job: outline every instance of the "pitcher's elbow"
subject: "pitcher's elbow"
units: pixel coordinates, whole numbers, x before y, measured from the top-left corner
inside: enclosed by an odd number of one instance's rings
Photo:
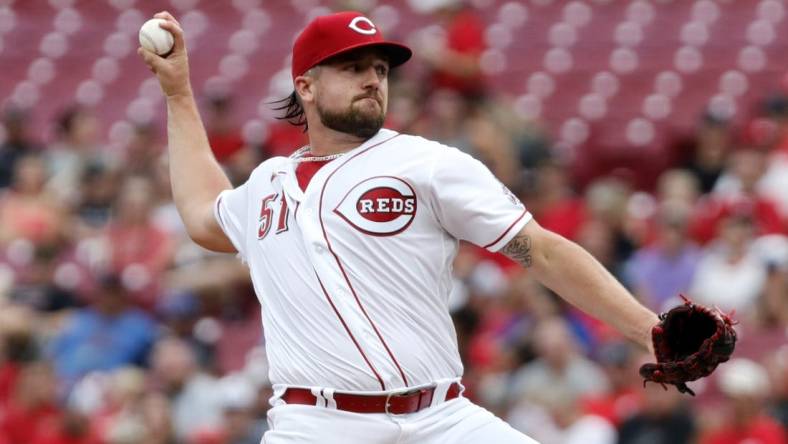
[[[188,232],[190,238],[193,242],[201,247],[210,251],[226,253],[234,253],[238,251],[229,240],[222,234],[209,233],[204,230],[200,231],[196,230]]]

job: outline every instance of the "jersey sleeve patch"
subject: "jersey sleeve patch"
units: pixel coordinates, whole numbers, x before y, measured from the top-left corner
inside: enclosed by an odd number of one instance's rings
[[[520,200],[503,184],[498,180],[486,166],[469,155],[454,148],[447,147],[435,157],[430,184],[432,201],[438,221],[447,232],[457,239],[465,240],[491,251],[497,251],[517,234],[532,217]]]

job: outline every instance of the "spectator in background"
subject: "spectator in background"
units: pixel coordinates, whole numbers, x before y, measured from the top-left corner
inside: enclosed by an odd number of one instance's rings
[[[546,400],[549,396],[544,392],[549,392],[560,386],[566,386],[572,395],[583,396],[599,395],[608,391],[609,385],[605,375],[597,365],[580,354],[576,342],[566,322],[561,318],[556,317],[541,322],[536,328],[534,335],[534,348],[537,354],[537,359],[516,371],[513,376],[510,394],[515,402],[533,397]]]
[[[223,422],[222,426],[225,444],[259,444],[260,438],[268,428],[266,420],[256,417],[254,409],[258,388],[243,376],[239,374],[230,374],[220,381],[222,396],[221,404],[223,409]]]
[[[594,414],[584,413],[581,409],[578,395],[570,390],[567,386],[558,385],[553,387],[548,391],[542,391],[533,401],[534,405],[521,405],[519,409],[514,411],[513,417],[508,420],[517,428],[526,432],[541,444],[615,444],[617,433],[615,428],[603,418]],[[521,409],[532,409],[536,412],[525,412]]]
[[[618,260],[618,256],[615,248],[617,233],[610,225],[599,219],[589,219],[581,226],[577,235],[577,242],[607,268],[612,273],[619,278],[623,276],[621,267],[623,263]]]
[[[11,298],[14,302],[28,306],[42,312],[55,312],[76,306],[78,302],[78,295],[74,288],[67,287],[62,283],[69,283],[68,279],[58,278],[57,271],[62,264],[62,245],[41,245],[34,248],[31,260],[16,271],[14,288],[10,292]]]
[[[176,444],[180,442],[175,438],[176,431],[174,424],[172,406],[167,396],[163,393],[154,391],[147,394],[142,401],[142,411],[145,430],[143,442],[146,444]],[[136,438],[141,435],[135,435]]]
[[[706,242],[715,236],[719,220],[731,206],[742,205],[750,205],[753,211],[756,234],[761,235],[781,233],[785,232],[785,225],[779,213],[777,205],[771,200],[760,195],[757,190],[757,186],[765,171],[766,155],[763,151],[752,148],[744,148],[731,153],[728,168],[718,181],[708,201],[701,208],[700,220],[696,222],[695,236],[702,242]]]
[[[643,392],[644,400],[642,409],[623,422],[619,428],[618,444],[688,444],[694,442],[696,426],[693,412],[684,401],[681,394],[672,388],[665,390],[658,384],[654,383],[647,385]]]
[[[661,202],[669,201],[681,204],[689,208],[694,208],[698,203],[701,193],[698,179],[688,170],[680,169],[668,170],[661,174],[658,180],[656,194],[656,201]]]
[[[16,384],[13,388],[13,393],[4,408],[4,414],[0,416],[0,436],[5,436],[12,444],[36,444],[36,440],[42,431],[50,430],[59,423],[62,413],[58,405],[57,392],[57,380],[51,367],[47,362],[39,361],[33,361],[22,367]]]
[[[588,250],[610,271],[618,278],[622,278],[622,267],[624,262],[633,252],[636,246],[626,231],[626,222],[628,215],[628,207],[633,194],[631,187],[628,183],[621,179],[613,177],[599,179],[590,184],[585,192],[586,222],[581,228],[578,234],[578,240],[581,245]]]
[[[410,0],[411,7],[418,12],[431,14],[434,20],[442,25],[445,38],[439,39],[429,36],[412,46],[420,50],[414,54],[421,57],[431,69],[430,78],[426,85],[429,91],[444,88],[451,89],[470,99],[476,99],[485,95],[485,84],[480,59],[485,47],[484,33],[485,25],[479,13],[462,0]]]
[[[687,233],[691,210],[683,203],[672,201],[664,201],[657,210],[655,239],[648,245],[638,250],[628,262],[626,266],[627,281],[633,287],[635,295],[647,306],[659,312],[665,308],[665,304],[674,302],[679,293],[686,293],[692,282],[696,267],[700,259],[700,250],[688,237]]]
[[[75,239],[80,239],[97,235],[104,229],[110,219],[112,207],[116,198],[121,179],[120,175],[99,164],[85,166],[80,183],[79,200],[74,210],[76,231],[71,235]]]
[[[30,307],[8,304],[4,305],[0,304],[0,412],[4,411],[6,407],[16,395],[15,391],[19,384],[19,377],[26,365],[36,362],[40,359],[39,350],[36,334],[36,322],[38,318]]]
[[[469,388],[469,396],[473,396],[496,414],[504,415],[511,402],[511,374],[520,367],[522,361],[532,359],[530,352],[527,343],[535,324],[529,301],[534,292],[543,291],[537,282],[524,273],[513,277],[507,292],[496,296],[481,296],[474,284],[470,285],[472,299],[468,305],[480,305],[477,309],[482,315],[467,347],[467,366],[474,376],[476,384]],[[492,264],[480,265],[475,268],[477,273]],[[500,276],[490,275],[491,280],[501,281]]]
[[[262,153],[262,157],[261,161],[269,157],[280,156],[288,156],[299,147],[305,146],[308,142],[306,135],[300,127],[291,124],[285,121],[277,121],[271,123],[267,128],[267,136],[261,148]]]
[[[776,204],[781,216],[784,221],[788,220],[788,195],[785,191],[788,187],[788,140],[783,145],[782,149],[773,151],[768,158],[766,170],[763,176],[758,183],[758,191],[760,195]]]
[[[131,177],[123,184],[114,209],[112,219],[105,231],[105,242],[110,252],[110,271],[121,276],[136,302],[149,309],[153,309],[158,295],[161,275],[172,263],[174,246],[167,233],[153,223],[152,215],[154,200],[153,189],[149,179],[141,177]]]
[[[467,153],[473,153],[474,148],[470,139],[469,130],[465,125],[467,117],[471,110],[470,104],[456,91],[445,88],[432,90],[424,105],[425,110],[416,121],[411,129],[417,134],[455,147]]]
[[[74,312],[62,330],[52,341],[50,354],[59,374],[68,389],[83,376],[92,371],[101,370],[111,370],[133,364],[141,365],[144,361],[148,351],[155,338],[156,332],[155,325],[149,316],[129,303],[127,291],[118,276],[110,275],[101,279],[99,289],[92,305]]]
[[[779,330],[788,327],[788,281],[788,236],[778,235],[771,235],[758,238],[753,244],[753,248],[765,263],[767,277],[761,297],[758,302],[758,321],[760,328]]]
[[[221,424],[222,412],[222,395],[220,387],[215,378],[201,371],[197,364],[194,352],[186,342],[175,338],[164,338],[156,344],[152,353],[151,365],[154,381],[163,391],[169,400],[172,420],[176,438],[180,440],[186,440],[203,429],[218,430]]]
[[[584,200],[577,195],[571,186],[570,178],[567,169],[555,160],[545,160],[536,166],[534,174],[533,198],[527,200],[529,209],[544,227],[572,240],[577,240],[579,232],[586,219],[586,212]]]
[[[145,395],[146,373],[139,367],[121,367],[107,375],[106,386],[100,394],[100,404],[95,411],[90,412],[94,422],[94,426],[105,443],[118,444],[133,443],[145,434],[145,427],[143,422],[142,401]],[[77,387],[72,395],[76,396],[79,389]]]
[[[785,191],[788,187],[788,148],[784,151],[775,152],[769,159],[767,170],[758,185],[759,194],[771,200],[776,204],[781,216],[784,221],[788,220],[788,195]]]
[[[733,206],[720,222],[720,238],[706,247],[698,265],[689,293],[700,303],[719,307],[725,311],[735,310],[741,316],[752,315],[756,301],[764,287],[766,280],[766,267],[761,258],[751,248],[754,230],[754,216],[752,207],[748,205]]]
[[[62,113],[57,122],[58,141],[47,148],[45,152],[50,178],[46,187],[65,205],[71,207],[79,201],[79,185],[85,168],[89,165],[99,165],[110,168],[115,167],[115,160],[99,141],[98,136],[99,122],[97,116],[89,109],[78,106],[73,106]]]
[[[700,440],[700,444],[737,444],[745,442],[756,442],[762,444],[784,444],[788,442],[788,438],[785,431],[778,422],[768,416],[765,411],[765,401],[770,393],[770,386],[767,372],[760,364],[747,359],[739,358],[734,359],[720,367],[718,378],[720,388],[727,398],[727,411],[723,421],[702,435]]]
[[[248,178],[252,171],[260,162],[260,153],[247,145],[244,139],[233,112],[234,99],[230,94],[214,92],[208,96],[207,101],[208,111],[205,124],[209,142],[215,157],[223,166],[233,184],[240,185]],[[296,147],[290,146],[291,153]]]
[[[526,170],[534,168],[543,163],[550,163],[554,155],[549,134],[543,122],[537,119],[532,120],[516,119],[518,113],[511,113],[510,119],[514,138],[521,167]],[[569,167],[569,161],[565,165],[561,165],[565,168]],[[560,153],[555,157],[562,157]]]
[[[123,171],[129,175],[136,175],[147,176],[151,174],[160,156],[164,153],[164,149],[158,141],[156,130],[151,123],[135,125],[130,139],[124,148]]]
[[[777,205],[783,220],[788,220],[788,195],[785,191],[788,187],[788,97],[784,94],[776,94],[765,98],[763,105],[763,115],[755,118],[747,125],[745,133],[748,141],[752,142],[754,146],[769,151],[768,156],[766,171],[757,186],[759,195],[771,200]]]
[[[216,158],[220,163],[224,164],[244,147],[244,142],[232,114],[233,98],[228,94],[222,93],[209,94],[205,102],[207,106],[206,127],[206,131],[208,135],[209,143]]]
[[[579,400],[584,412],[597,415],[605,419],[616,428],[642,408],[644,397],[641,378],[638,373],[642,353],[638,351],[628,342],[614,339],[602,344],[595,355],[600,363],[611,386],[611,391],[595,396],[589,396]]]
[[[6,188],[11,184],[17,162],[22,156],[38,151],[38,147],[31,139],[28,132],[29,121],[30,117],[28,111],[18,108],[10,107],[5,110],[3,115],[2,126],[5,130],[5,139],[0,145],[0,189]]]
[[[167,291],[162,294],[157,304],[157,318],[161,320],[162,325],[166,328],[168,335],[172,335],[183,339],[187,341],[192,340],[197,341],[192,336],[197,319],[200,314],[200,301],[196,295],[188,291]],[[195,347],[199,348],[198,344],[194,344]]]
[[[756,147],[744,146],[732,151],[729,155],[725,169],[712,190],[711,195],[718,200],[725,202],[746,196],[755,199],[760,197],[756,188],[765,171],[767,158],[765,151]]]
[[[549,410],[554,422],[559,427],[559,438],[554,444],[615,444],[617,433],[615,428],[603,418],[595,414],[584,413],[581,408],[580,396],[573,394],[566,387],[556,388],[549,403]],[[547,440],[542,444],[548,444]]]
[[[517,190],[521,188],[521,175],[519,162],[512,139],[504,127],[496,122],[492,114],[486,108],[480,108],[478,112],[473,113],[465,120],[464,125],[467,129],[469,141],[477,159],[485,163],[498,180],[511,189]]]
[[[425,134],[426,128],[423,124],[421,128],[414,127],[418,120],[424,114],[423,109],[423,99],[420,89],[420,85],[414,81],[395,77],[390,80],[389,87],[390,91],[389,104],[389,111],[386,116],[384,127],[400,132],[416,134],[417,133]]]
[[[34,153],[18,159],[15,166],[14,175],[11,186],[6,192],[0,195],[0,246],[5,246],[14,240],[23,239],[35,245],[50,245],[57,242],[61,236],[66,220],[66,215],[57,199],[43,188],[47,178],[45,165],[42,158]]]
[[[707,113],[702,119],[696,133],[696,139],[691,151],[691,157],[687,159],[684,167],[695,175],[700,185],[700,189],[704,194],[711,192],[717,180],[724,170],[731,145],[731,129],[728,121]]]

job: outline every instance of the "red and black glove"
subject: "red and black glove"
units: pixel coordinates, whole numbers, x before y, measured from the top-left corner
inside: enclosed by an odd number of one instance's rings
[[[659,315],[660,321],[652,330],[652,338],[657,362],[645,364],[640,368],[639,373],[644,379],[644,384],[649,381],[665,384],[674,384],[681,393],[688,393],[694,397],[694,393],[685,383],[710,375],[720,363],[727,361],[733,353],[737,336],[733,327],[735,323],[730,316],[723,313],[718,308],[709,308],[693,303],[682,294],[685,303]]]

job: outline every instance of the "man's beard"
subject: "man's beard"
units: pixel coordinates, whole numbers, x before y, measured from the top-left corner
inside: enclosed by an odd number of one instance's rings
[[[380,113],[367,112],[363,112],[352,105],[348,110],[342,111],[331,111],[323,108],[318,101],[317,110],[323,125],[333,130],[344,133],[351,134],[363,139],[368,139],[375,135],[382,128],[385,118],[385,113],[382,109]],[[378,102],[379,106],[383,106]]]

